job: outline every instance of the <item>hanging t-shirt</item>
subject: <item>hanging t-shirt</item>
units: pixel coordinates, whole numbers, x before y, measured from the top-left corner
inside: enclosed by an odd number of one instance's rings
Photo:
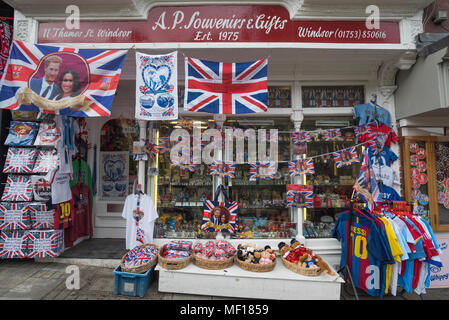
[[[391,187],[395,184],[400,184],[398,176],[396,172],[390,167],[383,165],[379,166],[377,165],[373,165],[372,168],[375,175],[375,178],[378,183],[381,182],[386,186]]]
[[[78,183],[79,182],[81,182],[87,185],[91,191],[91,198],[93,198],[92,187],[92,179],[91,170],[89,164],[85,161],[81,159],[76,159],[72,161],[73,172],[73,176],[71,181],[70,182],[70,187],[72,187]],[[80,177],[81,179],[78,178]]]
[[[66,229],[64,235],[65,247],[72,247],[74,242],[79,238],[85,236],[93,237],[92,216],[92,205],[90,195],[90,190],[88,186],[82,183],[79,183],[72,187],[72,196],[74,204],[74,215],[75,217],[71,228]]]
[[[139,199],[139,195],[132,194],[127,196],[123,209],[122,216],[126,221],[126,249],[131,249],[139,245],[146,243],[151,243],[153,240],[154,221],[158,218],[158,214],[154,206],[152,198],[150,196],[143,194],[140,195],[140,202]]]
[[[75,222],[76,216],[75,218],[74,211],[74,200],[72,199],[70,200],[65,202],[59,203],[55,205],[54,225],[54,229],[66,229],[72,227]]]
[[[369,147],[369,155],[373,164],[381,165],[385,165],[391,167],[392,163],[394,163],[398,158],[398,157],[390,148],[386,147],[384,147],[378,154],[374,154],[373,150]]]
[[[366,126],[368,127],[367,133],[361,134],[357,136],[357,143],[361,143],[366,142],[365,146],[370,146],[370,143],[377,140],[381,142],[382,148],[386,146],[386,147],[390,147],[391,143],[395,143],[399,141],[399,138],[395,132],[392,127],[381,124],[377,125],[374,124]]]
[[[397,193],[395,189],[389,186],[382,184],[378,184],[379,190],[379,199],[378,197],[377,201],[402,201],[402,197]]]
[[[60,172],[59,168],[58,168],[51,171],[45,176],[45,180],[49,182],[51,186],[51,196],[52,204],[56,204],[69,201],[72,199],[71,189],[69,183],[71,178],[70,174]]]
[[[364,125],[368,123],[374,122],[376,119],[380,123],[382,123],[388,126],[391,126],[392,122],[391,116],[389,111],[379,106],[376,106],[370,103],[365,103],[367,104],[362,104],[354,106],[354,118],[359,118],[359,126]]]

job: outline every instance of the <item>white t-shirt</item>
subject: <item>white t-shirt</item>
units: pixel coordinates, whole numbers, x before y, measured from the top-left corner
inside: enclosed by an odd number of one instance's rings
[[[398,177],[395,171],[390,167],[383,165],[379,166],[377,165],[373,165],[372,167],[374,172],[376,181],[378,182],[382,181],[383,185],[390,187],[393,187],[393,184],[400,184]]]
[[[70,185],[70,181],[72,177],[70,174],[60,172],[58,167],[47,174],[44,179],[51,184],[51,192],[52,204],[56,204],[69,201],[72,199],[72,195]]]
[[[152,198],[145,194],[140,194],[140,204],[139,209],[143,212],[143,216],[139,219],[139,228],[143,231],[144,243],[152,243],[153,239],[154,221],[158,218],[158,214],[154,206]],[[126,249],[132,249],[137,246],[143,244],[136,241],[137,231],[136,221],[134,217],[134,213],[137,209],[138,195],[132,194],[127,196],[123,209],[122,216],[126,221]]]

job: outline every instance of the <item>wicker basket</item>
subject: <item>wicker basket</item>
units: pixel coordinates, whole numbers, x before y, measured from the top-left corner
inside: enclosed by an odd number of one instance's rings
[[[319,276],[322,272],[322,270],[318,268],[316,269],[306,268],[302,267],[298,264],[294,263],[292,263],[288,261],[282,257],[282,261],[285,267],[293,272],[303,275],[308,276]]]
[[[230,257],[229,259],[225,260],[212,260],[200,258],[195,254],[194,253],[193,259],[193,263],[197,266],[204,269],[215,270],[223,269],[228,268],[232,266],[234,262],[234,257]]]
[[[190,262],[192,258],[191,254],[188,258],[182,259],[169,259],[163,258],[158,252],[158,261],[159,265],[168,270],[178,270],[186,267]]]
[[[133,273],[144,273],[150,269],[152,267],[157,264],[158,258],[157,254],[150,262],[139,266],[131,266],[125,267],[124,264],[125,258],[128,253],[128,251],[122,258],[120,263],[120,267],[122,272]],[[158,248],[156,245],[152,244],[144,244],[137,247],[141,248],[150,247]]]
[[[272,263],[268,264],[258,264],[250,263],[243,261],[242,261],[235,256],[235,263],[241,268],[248,271],[255,272],[269,272],[273,270],[275,268],[276,264],[276,259],[274,259]]]

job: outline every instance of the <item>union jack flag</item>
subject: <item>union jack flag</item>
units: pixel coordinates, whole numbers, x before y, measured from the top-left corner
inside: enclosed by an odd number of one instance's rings
[[[16,230],[12,231],[8,230],[4,230],[0,232],[0,258],[3,259],[22,258],[27,258],[28,250],[28,231],[20,230]]]
[[[336,167],[339,168],[354,164],[359,162],[359,160],[356,147],[355,146],[353,147],[342,150],[337,151],[332,154],[336,163]]]
[[[300,131],[296,132],[292,132],[291,135],[293,144],[298,144],[306,142],[311,142],[311,137],[309,132],[307,131]]]
[[[31,228],[31,220],[27,210],[27,205],[22,203],[12,203],[4,202],[0,204],[0,230],[6,229],[13,230],[27,230]]]
[[[203,213],[203,217],[201,226],[201,230],[211,232],[220,232],[218,231],[226,232],[235,233],[236,229],[236,222],[238,209],[238,205],[237,201],[231,202],[221,202],[215,201],[207,200],[204,202]],[[212,213],[217,206],[220,210],[220,214],[218,218],[214,217]],[[224,216],[223,221],[222,220],[222,216]]]
[[[84,117],[110,116],[112,104],[121,73],[121,69],[127,50],[109,50],[81,49],[32,44],[19,41],[14,41],[11,49],[2,83],[0,94],[0,108],[15,110],[54,113],[59,113],[60,110],[44,110],[34,104],[27,105],[19,103],[19,97],[25,88],[31,88],[31,79],[39,79],[36,77],[44,72],[43,60],[49,56],[57,56],[62,59],[63,67],[72,68],[79,74],[81,85],[80,92],[83,96],[83,104],[86,108],[79,110],[70,110],[64,113],[71,116]],[[57,79],[63,70],[61,66]]]
[[[324,132],[323,136],[325,141],[339,141],[343,140],[342,134],[340,129],[327,129],[329,130],[324,130]]]
[[[47,173],[51,171],[59,166],[59,156],[55,148],[51,150],[38,150],[34,168],[33,169],[33,173]]]
[[[287,207],[300,208],[313,208],[313,185],[287,185],[287,193],[286,197],[287,203]]]
[[[372,132],[372,131],[369,125],[363,125],[354,128],[354,131],[357,137],[361,135],[367,134],[371,134]]]
[[[276,167],[276,163],[273,161],[258,161],[250,163],[250,175],[249,179],[250,181],[254,181],[258,179],[265,179],[267,180],[274,179],[277,171]]]
[[[15,202],[20,201],[31,201],[33,197],[33,193],[32,182],[31,176],[8,175],[6,184],[1,201],[11,201]]]
[[[188,111],[224,114],[240,114],[262,112],[266,112],[268,107],[267,64],[267,59],[241,63],[237,63],[215,62],[186,57],[185,61],[186,79],[185,86],[186,90],[184,108]]]
[[[182,170],[185,170],[190,172],[194,172],[196,169],[196,165],[192,163],[188,164],[181,163],[181,158],[178,156],[172,156],[172,164],[171,162],[172,168],[178,168]]]
[[[42,230],[49,230],[54,229],[55,223],[54,225],[55,219],[55,210],[48,210],[45,203],[41,203],[35,202],[37,203],[32,203],[28,205],[28,209],[32,225],[31,229]]]
[[[166,153],[170,153],[171,148],[170,143],[170,138],[168,137],[159,137],[158,145],[156,147],[161,155]]]
[[[305,159],[301,159],[290,161],[288,162],[289,172],[290,176],[293,177],[314,174],[315,172],[314,168],[313,159],[312,158],[309,158]]]
[[[3,169],[3,173],[32,173],[33,168],[35,161],[36,149],[32,148],[33,149],[27,148],[18,148],[10,147],[7,152],[7,156],[5,162],[4,168]]]
[[[28,233],[28,253],[27,258],[36,258],[55,257],[59,256],[62,250],[63,244],[63,230],[45,230],[40,231],[36,230],[29,230]]]
[[[231,161],[227,161],[215,160],[211,163],[210,168],[210,175],[215,176],[217,176],[225,178],[235,178],[235,174],[236,164]]]

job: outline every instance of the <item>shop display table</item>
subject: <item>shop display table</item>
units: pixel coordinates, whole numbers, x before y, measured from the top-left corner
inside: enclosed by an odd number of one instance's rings
[[[158,265],[154,268],[159,272],[159,284],[158,291],[163,292],[217,296],[241,298],[264,299],[297,300],[339,300],[340,296],[341,284],[345,282],[337,273],[335,276],[325,275],[321,275],[317,277],[309,277],[297,274],[285,268],[281,260],[278,258],[276,267],[270,272],[262,273],[250,272],[242,269],[235,264],[229,268],[221,270],[209,270],[200,268],[192,263],[180,270],[167,270]]]

